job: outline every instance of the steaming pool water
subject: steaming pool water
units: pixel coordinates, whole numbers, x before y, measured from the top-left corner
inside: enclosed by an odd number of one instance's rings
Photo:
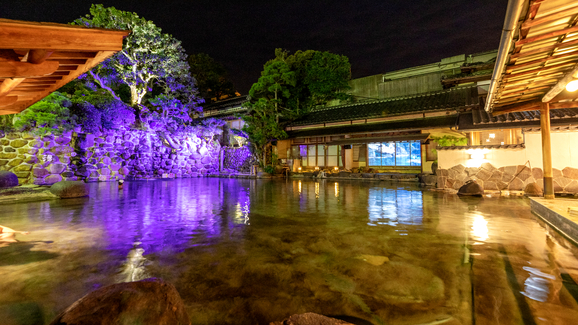
[[[0,205],[0,225],[31,232],[28,236],[17,235],[18,243],[0,243],[0,312],[19,304],[37,305],[46,324],[72,303],[92,290],[115,283],[158,277],[175,285],[184,301],[193,324],[267,324],[298,313],[313,312],[367,324],[472,324],[476,320],[481,323],[519,324],[521,322],[571,324],[578,316],[578,304],[572,293],[572,279],[578,280],[577,249],[531,214],[527,198],[461,198],[401,183],[319,180],[257,180],[196,178],[127,182],[120,191],[116,183],[91,183],[89,197],[73,199]]]

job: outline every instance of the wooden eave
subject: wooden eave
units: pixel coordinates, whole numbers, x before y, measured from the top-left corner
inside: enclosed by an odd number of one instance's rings
[[[529,2],[526,16],[521,18],[517,26],[517,34],[502,76],[501,77],[493,105],[493,116],[510,112],[533,110],[539,105],[545,95],[566,75],[578,66],[578,2],[573,0],[533,0]],[[559,95],[550,101],[550,109],[560,108],[578,107],[578,92],[561,98]]]
[[[18,113],[89,70],[122,49],[124,39],[131,31],[125,31],[90,28],[62,24],[29,22],[4,19],[0,19],[0,115]]]

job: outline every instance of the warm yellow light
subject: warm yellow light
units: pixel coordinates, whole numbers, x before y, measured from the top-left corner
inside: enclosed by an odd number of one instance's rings
[[[338,167],[334,167],[334,169],[336,172],[339,168]]]
[[[483,216],[479,215],[474,215],[474,218],[472,228],[473,236],[475,240],[481,241],[485,241],[489,238],[488,233],[488,226],[487,228],[488,223],[484,218]]]
[[[574,92],[574,91],[578,90],[578,80],[574,80],[570,82],[566,85],[566,90],[570,92]]]
[[[485,149],[469,149],[465,152],[470,155],[470,159],[466,162],[466,167],[480,167],[482,163],[486,162],[486,158],[485,155],[491,150]]]
[[[319,167],[317,166],[316,165],[315,170],[319,170]]]
[[[298,171],[301,171],[302,169],[302,167],[298,167]]]

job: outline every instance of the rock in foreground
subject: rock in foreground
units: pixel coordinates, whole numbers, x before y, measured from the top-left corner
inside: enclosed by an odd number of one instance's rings
[[[52,325],[95,325],[118,324],[163,325],[189,325],[190,321],[180,296],[174,286],[159,279],[151,278],[136,282],[120,283],[101,288],[88,294],[74,303],[49,324]]]
[[[473,181],[469,181],[464,185],[460,187],[457,194],[459,195],[470,196],[483,196],[484,192],[483,188],[477,183]]]
[[[18,185],[18,179],[17,175],[9,171],[0,171],[0,188],[13,187]]]
[[[337,319],[324,316],[319,314],[313,313],[306,313],[302,314],[296,314],[289,317],[282,321],[269,323],[271,325],[353,325],[353,324]]]
[[[50,192],[55,195],[61,198],[72,198],[88,196],[88,188],[87,184],[81,181],[61,181],[54,184],[50,187]]]

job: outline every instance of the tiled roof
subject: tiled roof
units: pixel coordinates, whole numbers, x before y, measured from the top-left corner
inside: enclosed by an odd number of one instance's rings
[[[291,131],[286,131],[290,138],[336,135],[361,133],[386,132],[408,130],[419,130],[435,128],[439,128],[454,127],[456,124],[457,115],[449,115],[447,116],[417,119],[398,121],[392,121],[381,123],[355,124],[349,125],[328,127],[309,129],[303,129]]]
[[[463,130],[476,129],[501,128],[511,128],[535,126],[540,126],[540,110],[531,111],[513,112],[496,116],[489,114],[482,108],[476,108],[468,112],[460,114],[459,123],[459,129]],[[578,108],[568,108],[564,109],[554,109],[550,110],[551,125],[575,124],[578,123]]]
[[[317,109],[302,118],[291,123],[290,126],[308,125],[315,124],[384,117],[393,116],[399,116],[410,113],[428,112],[433,111],[453,110],[470,107],[477,107],[480,103],[476,87],[460,87],[433,93],[429,93],[403,97],[332,107]]]
[[[531,111],[513,112],[497,116],[493,116],[482,109],[473,109],[472,112],[473,124],[475,125],[479,124],[494,123],[517,122],[528,121],[540,121],[540,111],[538,110]],[[550,116],[551,120],[567,118],[578,118],[578,108],[568,108],[564,109],[556,109],[550,110]]]
[[[525,148],[525,146],[522,142],[522,144],[518,144],[498,145],[491,145],[459,146],[453,146],[439,147],[441,146],[436,147],[436,150],[458,150],[479,149],[520,149]]]
[[[219,101],[211,103],[206,103],[203,107],[204,110],[222,110],[230,108],[235,107],[241,106],[243,103],[247,101],[247,95],[242,96],[234,97]]]

